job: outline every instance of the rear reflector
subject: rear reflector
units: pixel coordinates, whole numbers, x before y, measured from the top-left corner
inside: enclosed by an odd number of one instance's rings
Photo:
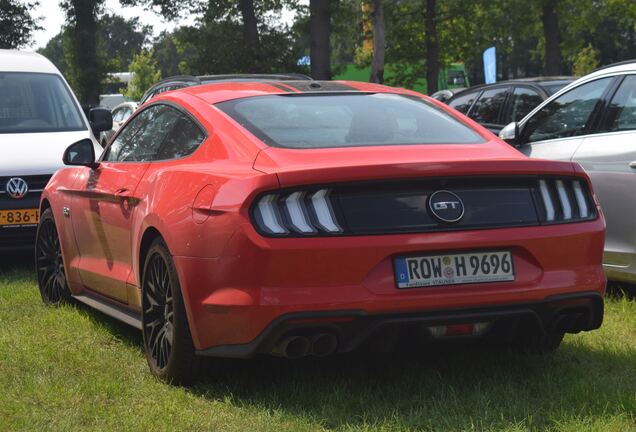
[[[439,338],[463,336],[479,336],[485,333],[490,325],[489,321],[484,323],[451,324],[449,325],[433,326],[427,327],[434,338]]]

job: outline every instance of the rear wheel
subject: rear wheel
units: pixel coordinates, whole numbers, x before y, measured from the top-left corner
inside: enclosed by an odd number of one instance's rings
[[[145,260],[142,283],[143,291],[142,308],[142,317],[144,348],[149,366],[152,373],[165,381],[180,385],[190,384],[197,376],[200,360],[196,355],[188,323],[177,273],[171,256],[163,240],[159,238],[154,240],[149,249]]]
[[[36,266],[39,289],[44,303],[50,305],[56,305],[70,301],[71,294],[68,288],[61,248],[58,233],[51,209],[49,208],[44,211],[41,216],[36,235],[35,250]]]

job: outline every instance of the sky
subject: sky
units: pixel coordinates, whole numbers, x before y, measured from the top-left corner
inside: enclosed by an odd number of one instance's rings
[[[139,17],[142,25],[151,25],[153,28],[153,37],[165,30],[171,30],[180,25],[192,25],[195,21],[195,17],[191,16],[178,20],[167,21],[161,18],[161,16],[151,11],[146,10],[142,7],[122,7],[118,0],[105,0],[105,11],[123,16],[126,18]],[[34,33],[34,42],[30,48],[34,50],[45,46],[48,41],[59,32],[65,21],[65,15],[59,4],[59,0],[40,0],[40,5],[33,12],[33,16],[42,18],[39,23],[43,29]],[[283,11],[283,21],[290,22],[294,14],[290,11]],[[305,0],[300,3],[307,3]]]

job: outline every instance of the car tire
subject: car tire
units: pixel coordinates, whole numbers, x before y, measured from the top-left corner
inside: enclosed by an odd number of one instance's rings
[[[143,269],[142,286],[142,327],[144,347],[148,364],[152,373],[166,382],[177,385],[188,385],[196,380],[200,368],[201,360],[196,354],[186,314],[177,273],[172,257],[165,243],[161,238],[157,238],[151,244],[146,255]]]
[[[40,293],[45,304],[55,306],[70,302],[71,298],[71,293],[68,287],[59,236],[52,211],[49,207],[41,214],[39,223],[37,228],[35,244],[35,259],[38,284]]]

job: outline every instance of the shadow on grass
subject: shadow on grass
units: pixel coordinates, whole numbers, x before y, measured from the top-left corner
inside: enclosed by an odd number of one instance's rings
[[[541,428],[574,418],[586,420],[615,415],[629,415],[636,410],[633,394],[636,387],[635,350],[609,348],[605,345],[587,345],[577,336],[568,336],[564,345],[557,353],[540,357],[519,355],[502,350],[491,350],[474,343],[458,343],[428,346],[418,349],[405,347],[391,354],[373,355],[362,353],[291,361],[263,356],[247,361],[208,361],[202,382],[187,390],[198,397],[211,401],[221,401],[249,409],[266,410],[304,418],[328,428],[368,425],[383,425],[388,429],[487,429],[521,423],[532,428]],[[78,312],[105,329],[124,344],[143,352],[140,332],[83,305],[76,305]],[[31,253],[0,256],[0,276],[11,274],[34,278]],[[612,285],[608,289],[609,295],[634,297],[633,287]]]
[[[634,410],[633,392],[636,384],[635,352],[610,352],[567,343],[558,353],[544,356],[526,356],[467,343],[427,346],[418,350],[401,350],[392,354],[373,357],[359,353],[322,359],[310,358],[298,361],[262,357],[249,361],[226,363],[221,376],[213,369],[208,370],[211,377],[189,390],[196,395],[217,401],[230,400],[238,406],[275,410],[306,417],[327,427],[339,428],[351,425],[355,426],[384,424],[395,428],[478,429],[530,420],[533,426],[546,426],[555,420],[582,417],[589,419],[610,415],[623,415]]]
[[[31,250],[19,250],[21,251],[5,252],[0,252],[0,276],[8,274],[20,274],[27,275],[32,274],[35,278],[34,252]]]
[[[636,300],[636,285],[620,282],[609,281],[607,287],[607,294],[608,296],[620,298],[621,297],[626,297],[630,300]]]

